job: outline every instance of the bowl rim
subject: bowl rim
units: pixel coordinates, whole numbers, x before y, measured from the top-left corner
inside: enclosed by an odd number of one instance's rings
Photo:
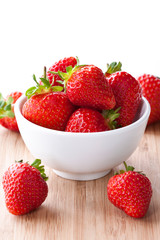
[[[42,126],[36,124],[26,119],[22,114],[22,107],[24,103],[27,99],[27,98],[24,93],[16,102],[14,108],[16,118],[19,116],[23,121],[32,126],[33,126],[43,132],[51,134],[58,134],[64,136],[77,136],[81,137],[84,136],[88,137],[92,136],[108,135],[120,133],[130,130],[137,127],[143,123],[148,117],[149,119],[150,112],[151,110],[150,105],[147,99],[143,96],[142,95],[142,100],[146,106],[146,110],[140,118],[131,124],[121,128],[115,129],[109,131],[95,132],[84,133],[68,132],[62,131],[46,128]],[[19,121],[17,121],[17,124],[19,124]]]

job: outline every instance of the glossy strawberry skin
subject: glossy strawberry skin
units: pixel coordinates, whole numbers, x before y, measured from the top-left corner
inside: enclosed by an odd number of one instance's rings
[[[160,78],[157,77],[149,74],[144,74],[140,76],[137,79],[140,83],[142,87],[143,95],[148,101],[149,102],[151,107],[151,111],[150,116],[148,121],[148,125],[155,122],[160,121]]]
[[[74,57],[67,57],[69,58],[65,58],[60,60],[50,67],[48,71],[59,72],[57,71],[66,72],[66,68],[70,66],[74,67],[77,63],[77,59]],[[49,81],[52,85],[53,77],[54,75],[54,81],[53,85],[57,86],[58,85],[62,85],[56,81],[60,81],[58,80],[62,81],[62,79],[57,75],[59,74],[54,74],[47,72],[47,76],[49,80]]]
[[[5,173],[3,177],[3,183],[2,181],[4,191],[5,193],[5,198],[6,206],[10,213],[11,213],[15,215],[22,215],[27,213],[37,208],[43,203],[46,198],[48,194],[48,187],[46,183],[37,169],[31,166],[27,163],[16,163],[11,165]]]
[[[56,130],[64,131],[68,120],[75,108],[71,102],[69,100],[66,93],[62,92],[52,92],[50,93],[34,95],[26,101],[24,105],[23,104],[22,112],[23,116],[28,120],[38,125],[48,128]]]
[[[0,120],[0,124],[4,127],[10,130],[17,132],[19,132],[19,130],[15,116],[14,118],[9,117],[5,117],[1,119]],[[15,103],[22,94],[21,92],[13,92],[7,96],[6,99],[11,96],[13,99],[12,108],[13,113],[14,111],[14,105]]]
[[[112,74],[111,75],[111,76],[107,78],[113,91],[116,101],[116,108],[121,107],[120,112],[119,110],[120,115],[118,119],[117,120],[118,124],[123,127],[128,125],[132,123],[134,121],[137,111],[142,99],[142,89],[140,84],[134,77],[129,74],[125,72],[117,72]]]
[[[133,171],[129,171],[122,174],[116,175],[110,178],[110,179],[107,186],[107,192],[108,198],[111,202],[113,204],[117,207],[121,209],[128,215],[133,217],[138,218],[144,217],[148,210],[152,195],[152,189],[150,180],[145,176],[139,173]]]
[[[112,109],[115,105],[115,99],[112,90],[107,81],[106,78],[101,69],[93,65],[85,65],[87,66],[77,68],[72,74],[70,78],[68,79],[67,84],[67,93],[70,100],[73,104],[83,107],[88,107],[95,108],[100,110],[107,109]]]
[[[65,131],[70,132],[99,132],[103,131],[110,130],[106,123],[104,118],[101,113],[95,110],[88,108],[79,108],[72,114],[67,124],[66,129]]]
[[[0,124],[7,129],[12,131],[19,132],[19,130],[15,116],[14,118],[4,117],[6,118],[0,119]]]

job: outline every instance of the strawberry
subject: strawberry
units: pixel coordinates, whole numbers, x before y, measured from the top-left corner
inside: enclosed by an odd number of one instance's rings
[[[28,99],[23,106],[22,111],[23,116],[30,121],[38,125],[48,128],[56,130],[61,130],[62,132],[65,128],[68,120],[70,116],[74,110],[74,106],[72,104],[69,100],[66,93],[62,92],[50,92],[52,93],[41,94],[35,95]]]
[[[116,123],[114,120],[119,116],[118,111],[117,109],[116,111],[110,110],[104,110],[102,114],[96,110],[88,108],[79,108],[72,114],[67,124],[66,129],[65,131],[70,132],[98,132],[110,130],[115,128],[116,127]]]
[[[121,62],[116,63],[118,62],[112,62],[111,64],[107,64],[107,71],[105,72],[105,76],[108,77],[113,73],[118,71],[122,71],[121,70],[122,65]]]
[[[107,186],[107,190],[108,198],[111,202],[113,204],[117,207],[121,209],[128,215],[133,217],[138,218],[144,217],[148,210],[152,195],[152,189],[150,180],[144,175],[140,172],[135,172],[133,167],[129,166],[124,162],[126,169],[126,171],[122,170],[121,169],[120,174],[118,174],[110,178],[110,179]]]
[[[160,121],[160,78],[157,77],[149,74],[144,74],[140,76],[137,79],[140,83],[142,87],[142,91],[143,95],[148,101],[149,102],[151,107],[151,111],[150,116],[148,121],[148,125],[155,122]]]
[[[2,183],[5,195],[5,200],[6,206],[9,212],[15,215],[22,215],[30,212],[34,210],[40,206],[45,200],[47,196],[48,192],[48,187],[46,181],[48,179],[44,171],[44,166],[41,166],[41,159],[37,159],[33,162],[32,166],[27,163],[23,163],[23,161],[15,162],[17,163],[12,164],[4,174]]]
[[[21,92],[13,92],[7,96],[5,101],[1,93],[0,96],[0,124],[4,127],[10,130],[14,131],[19,132],[19,131],[16,119],[14,113],[14,105],[17,100],[22,94]]]
[[[69,58],[65,58],[60,60],[52,65],[49,69],[49,71],[53,71],[56,72],[60,71],[62,72],[66,72],[66,68],[70,66],[74,67],[77,63],[77,59],[74,57],[67,57]],[[47,76],[49,80],[50,84],[57,86],[62,86],[62,84],[60,83],[62,80],[59,76],[58,74],[53,74],[49,72],[47,72]],[[42,82],[39,83],[42,84]],[[53,78],[54,76],[54,80]]]
[[[141,102],[142,98],[142,89],[140,83],[132,76],[129,73],[125,72],[117,72],[112,74],[107,78],[107,79],[110,84],[111,87],[116,100],[116,108],[117,108],[121,107],[120,112],[119,110],[120,115],[117,121],[118,124],[123,127],[133,123],[134,120],[139,106]]]
[[[66,93],[59,91],[63,88],[59,86],[51,86],[51,85],[46,77],[44,73],[44,78],[40,78],[44,85],[40,85],[37,81],[35,75],[33,77],[37,85],[38,86],[30,88],[26,91],[26,95],[29,99],[27,100],[23,106],[22,111],[23,116],[28,120],[38,125],[48,128],[56,130],[61,130],[61,131],[65,130],[66,125],[69,118],[75,108],[71,102],[70,102]],[[46,74],[46,69],[45,72]]]
[[[64,81],[65,88],[67,92],[68,97],[73,104],[78,106],[95,108],[100,110],[107,109],[112,109],[115,105],[115,99],[111,88],[109,84],[106,80],[106,78],[101,69],[93,65],[76,65],[74,68],[70,67],[66,68],[66,73],[58,72],[59,75]],[[49,73],[53,73],[55,72],[51,72]]]

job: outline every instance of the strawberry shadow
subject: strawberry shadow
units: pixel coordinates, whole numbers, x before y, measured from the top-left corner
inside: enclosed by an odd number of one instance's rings
[[[42,205],[38,208],[27,214],[23,215],[20,216],[22,218],[21,221],[24,218],[24,220],[31,221],[39,222],[40,220],[40,222],[47,221],[47,219],[49,219],[53,220],[57,219],[58,215],[59,215],[57,209],[50,208],[50,207],[44,204],[45,205]],[[18,219],[20,217],[18,216],[17,216]]]

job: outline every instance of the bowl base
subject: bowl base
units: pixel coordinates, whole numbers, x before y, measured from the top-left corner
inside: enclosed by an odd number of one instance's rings
[[[75,174],[77,173],[74,174],[65,172],[59,171],[53,169],[53,172],[57,175],[63,178],[73,180],[85,181],[97,179],[103,177],[108,174],[111,170],[109,170],[97,173],[79,174],[81,173],[77,174],[79,173]]]

